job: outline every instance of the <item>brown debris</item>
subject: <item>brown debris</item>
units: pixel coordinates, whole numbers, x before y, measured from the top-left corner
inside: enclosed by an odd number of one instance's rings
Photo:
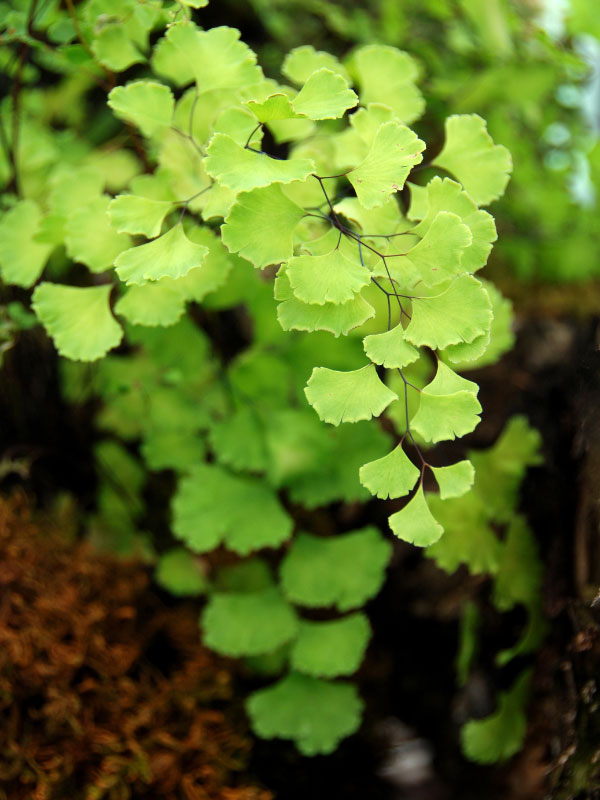
[[[205,650],[198,641],[197,609],[182,603],[167,609],[150,590],[148,573],[142,566],[95,553],[85,543],[67,544],[56,529],[34,523],[23,495],[0,500],[0,800],[245,800],[271,800],[270,792],[243,784],[242,772],[249,758],[250,740],[223,710],[233,695],[228,663]]]

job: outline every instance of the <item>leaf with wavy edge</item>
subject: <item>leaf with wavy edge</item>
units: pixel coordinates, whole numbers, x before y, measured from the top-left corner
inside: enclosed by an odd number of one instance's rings
[[[424,494],[423,487],[421,485],[413,497],[401,510],[391,515],[388,521],[391,529],[398,538],[420,547],[426,547],[439,540],[444,532],[444,528],[437,521],[431,513]]]
[[[235,191],[248,191],[275,183],[284,184],[304,180],[315,171],[315,163],[310,159],[274,159],[263,153],[258,153],[237,144],[231,137],[217,132],[210,140],[204,165],[207,173],[218,180],[219,184]]]
[[[371,633],[367,616],[362,613],[355,613],[339,619],[315,622],[301,619],[298,635],[291,648],[290,655],[290,666],[299,672],[316,677],[331,678],[354,673],[359,667],[364,655]]]
[[[301,754],[308,756],[332,753],[340,740],[354,732],[360,725],[363,705],[354,684],[327,681],[293,672],[274,684],[251,694],[246,704],[253,730],[263,738],[281,738],[293,740]]]
[[[414,132],[398,121],[392,120],[381,125],[374,137],[370,150],[362,163],[347,174],[347,178],[353,186],[360,202],[365,208],[370,209],[383,205],[394,192],[401,190],[412,167],[422,161],[422,152],[425,148],[425,143],[420,140]]]
[[[359,472],[361,483],[374,495],[382,499],[393,498],[398,498],[406,495],[411,491],[419,477],[420,472],[410,460],[404,451],[400,443],[392,452],[382,458],[363,465]]]
[[[155,81],[140,80],[131,82],[123,86],[117,86],[109,93],[107,103],[117,116],[135,124],[145,136],[151,137],[164,130],[170,126],[174,110],[174,97],[169,87]]]
[[[174,208],[174,203],[131,194],[125,194],[116,196],[108,205],[108,212],[112,226],[120,233],[141,234],[150,239],[157,237],[160,233],[165,216]]]
[[[336,425],[342,422],[354,422],[380,415],[390,403],[398,397],[395,392],[391,391],[379,378],[373,365],[369,364],[362,368],[346,372],[320,367],[314,368],[305,390],[306,397],[323,421]]]
[[[495,145],[487,131],[486,122],[476,114],[468,115],[452,115],[445,120],[446,141],[442,150],[433,163],[450,172],[462,185],[466,191],[477,205],[487,205],[502,195],[512,172],[512,161],[510,153],[507,148],[501,145]]]
[[[283,193],[279,185],[275,184],[240,194],[231,208],[221,228],[223,242],[230,252],[236,253],[251,262],[258,268],[263,268],[271,264],[277,264],[291,257],[293,252],[293,233],[298,223],[304,216],[304,210],[287,198]]]
[[[422,281],[426,287],[430,287],[446,281],[464,271],[461,261],[462,254],[472,241],[472,236],[469,227],[463,223],[458,215],[444,211],[437,214],[425,235],[417,244],[406,252],[406,256],[401,258],[414,267],[414,279]]]
[[[491,302],[485,289],[479,281],[470,275],[462,275],[452,281],[447,289],[440,294],[422,298],[416,297],[412,300],[411,319],[404,333],[405,339],[417,346],[427,346],[433,349],[440,349],[460,343],[470,343],[480,336],[489,334],[493,318]]]
[[[166,233],[148,243],[131,248],[121,253],[115,261],[115,268],[119,278],[129,285],[134,284],[143,285],[149,281],[157,281],[166,276],[175,279],[185,276],[191,270],[202,265],[204,259],[208,253],[208,248],[204,245],[193,243],[186,237],[182,224],[177,224]]]
[[[110,285],[85,288],[66,286],[45,282],[38,285],[33,294],[32,307],[60,354],[72,360],[93,361],[102,357],[111,349],[119,344],[123,336],[123,330],[111,314],[109,305]]]
[[[257,591],[216,593],[211,596],[202,614],[201,623],[203,643],[218,653],[232,657],[261,655],[272,651],[294,638],[298,630],[298,621],[294,609],[285,599],[277,587],[268,587]]]
[[[461,496],[468,492],[474,482],[475,476],[475,471],[472,463],[468,460],[463,460],[454,464],[444,467],[433,467],[432,471],[439,487],[440,493],[440,497],[442,500]]]
[[[319,256],[302,256],[294,257],[287,262],[286,272],[295,296],[304,303],[322,305],[326,303],[340,304],[352,300],[357,292],[370,283],[371,277],[369,270],[362,266],[359,261],[352,261],[343,255],[340,249],[336,248],[329,253]]]
[[[434,443],[463,436],[473,431],[480,421],[481,406],[477,398],[479,387],[474,383],[458,375],[442,362],[438,361],[437,371],[433,380],[421,390],[419,409],[410,422],[410,428],[426,441]]]
[[[401,325],[399,324],[390,330],[383,333],[369,335],[364,338],[363,345],[366,355],[375,363],[391,369],[402,368],[416,361],[419,356],[419,351],[406,340],[405,332]]]

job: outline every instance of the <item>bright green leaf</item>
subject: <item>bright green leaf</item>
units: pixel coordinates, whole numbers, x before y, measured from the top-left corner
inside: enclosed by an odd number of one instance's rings
[[[131,324],[149,326],[162,326],[166,327],[175,324],[185,311],[185,298],[177,287],[177,283],[168,278],[163,278],[162,280],[142,285],[131,285],[115,305],[115,313],[124,316]]]
[[[230,252],[236,253],[250,261],[257,267],[261,268],[289,259],[293,252],[293,242],[292,238],[295,227],[304,215],[304,210],[285,197],[279,185],[273,185],[240,194],[229,212],[221,229],[223,242]]]
[[[274,685],[252,693],[247,702],[247,709],[254,730],[260,737],[292,739],[301,753],[307,756],[332,753],[340,740],[354,732],[360,725],[363,705],[353,684],[326,681],[292,672]]]
[[[68,255],[75,261],[83,263],[93,272],[102,272],[113,266],[117,256],[132,244],[129,235],[117,232],[111,227],[107,211],[110,201],[108,196],[104,195],[91,201],[81,208],[71,213],[67,219],[65,227],[65,243]]]
[[[108,213],[113,227],[119,232],[125,232],[131,234],[141,234],[151,239],[159,236],[165,216],[174,208],[173,203],[130,194],[116,196],[109,204]]]
[[[467,492],[473,484],[475,476],[475,472],[472,463],[468,460],[463,460],[454,464],[444,467],[431,468],[440,489],[440,497],[442,500],[461,496]]]
[[[406,259],[416,269],[415,278],[420,280],[427,286],[434,286],[447,280],[464,271],[461,264],[462,253],[472,242],[471,232],[467,226],[461,222],[460,217],[453,213],[442,211],[437,214],[425,235],[414,247],[407,251]]]
[[[445,124],[446,140],[442,150],[433,163],[451,173],[462,185],[466,191],[477,205],[486,205],[502,195],[508,182],[512,168],[512,160],[509,152],[503,145],[495,145],[487,132],[485,120],[475,114],[468,115],[453,115],[447,118]]]
[[[12,284],[25,288],[31,287],[40,276],[53,245],[37,242],[34,238],[39,228],[41,220],[41,214],[36,204],[30,200],[21,200],[2,216],[0,223],[0,268],[3,281],[8,284]]]
[[[124,86],[115,87],[109,94],[107,102],[117,116],[135,124],[145,136],[152,137],[170,126],[174,109],[174,100],[171,90],[166,86],[155,81],[141,80],[128,83]]]
[[[312,73],[292,103],[295,112],[312,120],[334,119],[343,116],[346,110],[357,105],[358,97],[348,86],[346,80],[340,75],[326,68],[322,68]]]
[[[222,185],[236,191],[248,191],[275,183],[287,183],[304,180],[315,171],[314,161],[307,159],[274,159],[263,153],[259,153],[239,145],[230,137],[224,134],[216,133],[212,138],[207,149],[207,156],[204,163],[206,171]]]
[[[190,241],[185,234],[181,224],[177,224],[166,233],[158,238],[145,244],[131,248],[121,253],[115,261],[115,266],[118,276],[128,285],[134,284],[143,285],[150,281],[157,281],[165,277],[176,279],[184,276],[195,267],[201,266],[208,252],[208,247]]]
[[[361,295],[357,295],[352,299],[342,304],[328,303],[317,305],[304,303],[292,296],[280,303],[277,310],[277,317],[283,330],[327,331],[336,336],[345,335],[351,330],[360,326],[375,316],[375,310]]]
[[[470,228],[473,242],[462,252],[461,267],[466,272],[475,272],[486,264],[493,243],[498,238],[493,217],[488,213],[479,209],[467,193],[462,189],[461,185],[450,179],[436,176],[424,187],[411,187],[411,218],[417,218],[422,220],[413,231],[422,237],[426,234],[439,211],[453,212]],[[418,217],[414,216],[419,209],[413,210],[413,195],[415,189],[421,189],[423,193],[421,200],[423,207]]]
[[[243,555],[263,547],[277,547],[291,535],[292,522],[281,506],[275,494],[260,480],[235,476],[214,465],[201,464],[195,467],[188,476],[181,480],[173,502],[173,532],[195,552],[206,552],[215,548],[222,541],[233,551]]]
[[[303,533],[296,536],[281,565],[280,578],[283,591],[292,602],[309,607],[334,606],[343,611],[359,607],[376,594],[384,580],[386,567],[391,556],[391,546],[374,527],[326,538]],[[336,569],[332,571],[331,564],[336,564]]]
[[[144,62],[146,60],[128,36],[120,22],[107,24],[93,38],[91,48],[98,61],[104,66],[113,71],[120,72],[125,70],[134,64]]]
[[[295,296],[304,303],[323,305],[327,303],[341,304],[353,299],[356,293],[369,283],[371,279],[370,271],[362,266],[359,261],[354,262],[344,256],[340,249],[336,248],[332,252],[319,256],[300,256],[292,258],[287,262],[286,271]]]
[[[357,370],[344,372],[321,367],[314,368],[305,390],[306,397],[323,421],[338,425],[342,422],[354,422],[380,415],[393,400],[398,396],[381,382],[373,365],[370,364]]]
[[[292,646],[290,653],[290,665],[293,670],[316,677],[331,678],[354,673],[359,667],[364,655],[371,633],[367,617],[361,613],[354,613],[343,618],[329,621],[301,621],[298,636]]]
[[[330,53],[316,50],[309,44],[292,49],[285,57],[281,70],[282,74],[298,85],[304,84],[313,73],[321,68],[325,68],[340,75],[345,79],[349,80],[348,72],[338,60]]]
[[[222,26],[205,31],[200,30],[192,23],[185,21],[170,27],[165,35],[156,45],[153,57],[153,68],[179,86],[185,85],[195,80],[200,93],[207,92],[218,89],[238,89],[262,81],[262,71],[256,64],[256,56],[246,44],[239,41],[240,32],[233,28]]]
[[[216,593],[211,596],[201,618],[202,636],[204,644],[220,654],[234,657],[259,655],[273,651],[294,637],[298,629],[298,621],[292,606],[287,602],[275,586],[252,592],[230,593]]]
[[[400,443],[392,452],[382,458],[364,465],[360,469],[360,482],[367,487],[372,494],[382,499],[402,497],[410,492],[419,477],[420,473],[405,453]]]
[[[402,189],[405,181],[412,167],[421,162],[425,144],[407,127],[396,121],[390,121],[380,126],[374,138],[372,146],[364,160],[360,165],[348,173],[347,177],[353,186],[360,202],[367,209],[382,206],[391,194]]]
[[[73,360],[92,361],[102,357],[111,349],[119,344],[123,335],[123,331],[112,315],[109,306],[110,284],[87,288],[66,286],[44,282],[37,286],[33,294],[32,307],[60,354]]]
[[[388,520],[391,529],[398,538],[420,547],[426,547],[439,540],[445,530],[433,516],[428,506],[422,486],[420,486],[411,500],[399,511],[391,515]]]
[[[425,106],[424,99],[415,84],[418,74],[416,63],[410,55],[393,47],[385,45],[368,45],[359,48],[351,56],[348,66],[360,87],[361,103],[366,104],[375,102],[389,106],[401,120],[408,124],[421,116]]]
[[[412,301],[411,320],[404,333],[405,338],[417,346],[427,346],[433,349],[440,349],[461,343],[470,343],[480,336],[488,334],[492,323],[492,308],[488,294],[480,282],[471,275],[461,275],[450,283],[449,287],[440,294],[428,297],[415,297]]]
[[[459,376],[441,361],[438,361],[436,376],[421,392],[419,409],[410,422],[410,428],[425,440],[433,443],[462,436],[473,431],[480,421],[481,405],[477,399],[478,385]]]
[[[373,334],[364,338],[363,344],[366,355],[375,363],[391,369],[404,367],[416,361],[419,356],[419,351],[406,341],[405,332],[400,324],[390,330],[380,334]]]

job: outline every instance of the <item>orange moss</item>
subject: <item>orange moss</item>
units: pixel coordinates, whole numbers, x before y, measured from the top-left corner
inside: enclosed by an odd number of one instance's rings
[[[272,794],[253,786],[238,785],[249,754],[250,742],[223,710],[233,695],[228,664],[200,646],[197,633],[197,610],[185,604],[166,609],[149,587],[148,572],[138,564],[121,562],[93,551],[84,543],[68,545],[58,531],[32,522],[24,496],[0,500],[0,799],[10,800],[268,800]]]

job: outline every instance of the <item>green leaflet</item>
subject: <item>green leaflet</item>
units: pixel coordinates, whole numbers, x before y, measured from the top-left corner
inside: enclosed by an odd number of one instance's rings
[[[217,132],[212,138],[207,149],[207,156],[204,163],[207,173],[218,180],[219,184],[238,192],[268,186],[274,183],[287,183],[304,180],[315,171],[314,161],[307,159],[274,159],[263,153],[258,153],[239,145],[231,137]]]
[[[291,673],[272,686],[253,693],[249,698],[246,705],[254,731],[264,738],[278,737],[292,739],[302,754],[307,755],[327,754],[333,752],[339,740],[353,733],[359,727],[362,711],[362,703],[353,684],[330,682],[297,673]]]
[[[360,326],[375,315],[375,309],[360,295],[355,295],[352,299],[340,304],[328,303],[321,305],[314,305],[303,303],[295,297],[290,297],[279,304],[277,311],[277,317],[283,330],[328,331],[337,337],[346,334],[351,330]]]
[[[452,345],[445,349],[442,355],[446,359],[456,364],[458,369],[471,369],[480,368],[496,362],[502,354],[511,349],[515,340],[513,324],[512,304],[509,299],[503,297],[496,287],[488,281],[481,281],[491,302],[493,317],[489,335],[478,337],[470,344],[464,344]]]
[[[418,490],[408,503],[399,511],[391,515],[388,520],[391,529],[398,538],[420,547],[426,547],[439,540],[444,532],[444,528],[433,516],[429,508],[422,486],[419,486]]]
[[[212,649],[224,655],[238,657],[244,655],[254,656],[271,652],[287,642],[296,635],[298,628],[297,617],[292,607],[284,598],[276,587],[269,587],[256,591],[248,591],[237,593],[216,593],[211,596],[201,618],[201,624],[203,631],[203,642]]]
[[[326,538],[301,533],[296,536],[280,567],[281,586],[285,594],[292,602],[310,607],[334,606],[341,611],[346,611],[360,606],[368,599],[376,594],[384,580],[386,567],[391,556],[391,546],[374,527],[369,527],[361,530]],[[335,562],[336,570],[330,569]]]
[[[493,217],[488,213],[478,209],[474,202],[458,183],[447,178],[442,179],[436,175],[425,187],[411,187],[411,218],[422,219],[415,229],[415,233],[423,237],[429,229],[438,212],[445,211],[458,215],[471,231],[472,243],[462,252],[461,265],[465,272],[475,272],[486,264],[488,256],[497,237],[496,229]],[[421,199],[422,209],[418,208],[415,203],[415,192],[419,188],[424,193]]]
[[[197,557],[183,548],[173,548],[161,556],[156,566],[155,577],[160,586],[177,596],[201,595],[205,593],[209,587],[205,568]]]
[[[449,287],[439,294],[427,297],[415,297],[412,301],[411,319],[404,333],[404,337],[415,345],[439,349],[462,343],[470,343],[479,337],[488,335],[492,322],[492,309],[488,294],[480,282],[471,275],[461,275],[450,283]]]
[[[247,45],[239,41],[240,32],[233,28],[221,27],[203,31],[190,22],[182,22],[170,27],[165,35],[156,45],[152,59],[152,65],[158,74],[163,75],[178,86],[184,86],[195,80],[200,93],[207,92],[217,89],[235,89],[257,83],[262,79],[262,70],[256,64],[256,56]]]
[[[294,96],[279,92],[271,95],[264,102],[249,101],[248,106],[260,122],[266,122],[290,119],[299,119],[322,120],[340,118],[348,109],[357,105],[358,99],[355,93],[349,89],[346,79],[336,72],[326,68],[320,68],[311,74],[298,94]]]
[[[151,137],[163,131],[170,126],[174,108],[174,99],[170,89],[166,86],[154,81],[141,80],[128,83],[127,85],[115,87],[110,93],[108,99],[108,104],[118,116],[136,125],[145,136]]]
[[[144,57],[123,29],[123,25],[119,22],[106,25],[94,36],[91,46],[92,51],[100,64],[117,73],[125,70],[134,64],[145,61]]]
[[[419,351],[406,341],[406,333],[400,324],[390,330],[380,334],[373,334],[364,338],[363,344],[366,355],[375,363],[382,365],[390,369],[405,367],[417,360],[419,356]]]
[[[111,286],[107,285],[88,288],[71,287],[45,282],[38,285],[33,294],[32,307],[60,354],[73,360],[92,361],[102,357],[111,349],[119,344],[123,335],[123,331],[110,312],[109,301]]]
[[[459,376],[439,360],[436,376],[421,392],[419,408],[411,421],[411,429],[426,441],[437,442],[462,436],[474,430],[480,420],[481,405],[477,399],[478,385]]]
[[[473,484],[475,476],[475,472],[472,463],[468,460],[463,460],[449,466],[444,467],[432,468],[436,480],[440,490],[440,498],[443,500],[464,495],[470,489]]]
[[[210,551],[223,541],[231,550],[243,555],[264,547],[277,547],[291,535],[292,522],[281,506],[276,496],[262,481],[244,477],[237,477],[217,466],[202,464],[195,467],[180,483],[173,501],[173,532],[193,550],[200,553]]]
[[[177,224],[166,233],[158,238],[145,244],[131,248],[121,253],[115,260],[115,269],[120,278],[128,285],[135,284],[142,285],[150,281],[156,281],[166,277],[175,279],[185,276],[192,269],[201,265],[208,252],[208,247],[190,241],[185,234],[181,224]]]
[[[359,668],[371,634],[368,618],[363,613],[355,613],[339,619],[321,622],[301,621],[298,636],[292,646],[290,653],[290,665],[292,669],[315,677],[331,678],[354,673]]]
[[[119,254],[132,245],[129,235],[117,232],[111,227],[107,211],[110,201],[108,196],[104,195],[91,201],[85,206],[71,213],[67,219],[65,226],[65,245],[69,256],[75,261],[83,263],[93,272],[103,272],[112,266]]]
[[[435,286],[448,280],[464,271],[461,262],[463,251],[472,243],[472,237],[469,228],[461,222],[460,217],[450,212],[442,211],[437,214],[425,235],[416,245],[407,251],[405,258],[414,269],[414,280],[420,280],[428,287]]]
[[[512,168],[512,160],[509,152],[503,145],[495,145],[487,132],[485,120],[475,114],[469,115],[455,115],[448,117],[445,123],[446,139],[444,147],[433,163],[446,170],[459,180],[468,194],[477,205],[487,205],[502,194],[508,182]]]
[[[214,423],[211,428],[209,436],[211,447],[220,462],[237,470],[258,471],[264,471],[267,466],[267,456],[263,428],[256,413],[250,407],[241,407],[225,420]]]
[[[472,574],[488,573],[495,574],[499,566],[501,551],[501,543],[487,521],[485,508],[473,489],[460,497],[444,500],[434,495],[429,495],[429,504],[433,512],[444,528],[445,532],[442,538],[427,549],[426,555],[434,560],[438,566],[448,572],[453,572],[464,563]]]
[[[471,720],[465,724],[461,730],[461,741],[465,754],[471,759],[480,763],[492,763],[508,759],[521,748],[527,725],[525,714],[525,705],[527,701],[531,679],[531,670],[525,670],[517,679],[508,691],[499,694],[497,711],[488,717],[478,720]]]
[[[323,421],[338,425],[342,422],[354,422],[380,415],[393,400],[398,396],[382,383],[377,374],[373,365],[369,364],[358,370],[343,372],[320,367],[314,369],[305,389],[305,393],[309,403],[313,406]]]
[[[311,74],[297,96],[293,99],[292,104],[296,113],[314,120],[334,119],[343,116],[345,111],[357,105],[358,97],[348,86],[346,79],[339,74],[327,68],[321,68]]]
[[[304,211],[294,203],[286,198],[279,185],[271,185],[266,187],[243,193],[239,195],[226,218],[221,230],[223,242],[231,253],[238,253],[259,268],[278,263],[291,257],[293,250],[292,238],[295,227],[304,215]]]
[[[39,229],[41,221],[41,214],[37,205],[32,200],[24,200],[19,202],[3,215],[0,221],[0,272],[4,282],[26,288],[31,287],[41,275],[45,264],[52,249],[52,244],[41,243],[34,238]]]
[[[358,262],[352,261],[343,255],[338,247],[329,253],[319,256],[299,256],[288,260],[285,270],[295,296],[304,303],[323,305],[327,303],[341,304],[353,299],[355,294],[370,282],[371,278],[370,272]]]
[[[360,165],[348,173],[347,177],[353,186],[360,202],[367,209],[382,206],[394,192],[401,190],[412,167],[422,161],[422,152],[426,145],[407,127],[396,121],[383,123],[378,129],[368,154]]]
[[[327,69],[342,76],[345,80],[349,81],[349,75],[344,66],[330,53],[315,50],[311,45],[305,45],[292,49],[285,57],[281,69],[282,74],[298,85],[304,84],[313,73],[322,68]]]
[[[405,454],[400,443],[392,452],[380,459],[363,465],[360,469],[360,482],[367,487],[372,494],[382,499],[402,497],[410,492],[420,475],[419,471]]]
[[[159,236],[165,216],[173,209],[173,203],[167,201],[129,194],[116,196],[108,205],[108,212],[112,226],[120,233],[141,234],[150,239]]]
[[[408,54],[386,45],[368,45],[359,48],[352,54],[348,62],[348,67],[360,87],[361,102],[365,104],[374,102],[389,106],[400,119],[407,123],[414,121],[422,114],[426,102],[415,85],[418,74],[416,63]]]
[[[130,286],[115,305],[115,313],[124,316],[131,324],[150,326],[169,326],[175,324],[185,311],[185,299],[176,282],[169,278],[164,278],[159,281],[145,284]]]
[[[202,302],[206,295],[218,289],[225,284],[233,267],[232,259],[219,238],[207,227],[195,226],[188,230],[188,237],[193,243],[203,245],[208,249],[208,253],[203,259],[200,266],[192,268],[184,277],[177,279],[176,286],[180,290],[187,300]]]

